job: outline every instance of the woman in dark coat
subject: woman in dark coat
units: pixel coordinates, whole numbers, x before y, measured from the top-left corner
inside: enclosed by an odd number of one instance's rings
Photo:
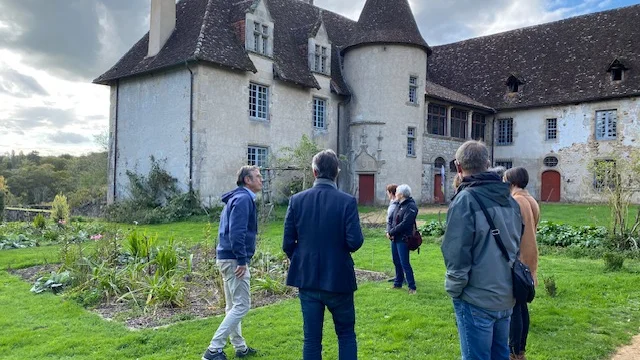
[[[399,203],[393,214],[391,224],[387,233],[387,237],[391,240],[391,244],[392,256],[396,274],[393,289],[401,289],[406,276],[409,289],[409,294],[416,294],[416,286],[414,276],[409,257],[409,250],[407,242],[407,238],[413,234],[414,226],[418,212],[417,206],[411,195],[411,190],[408,185],[402,184],[396,188],[396,200]]]

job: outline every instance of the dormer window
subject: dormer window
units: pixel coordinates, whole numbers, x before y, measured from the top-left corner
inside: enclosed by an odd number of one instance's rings
[[[268,25],[260,23],[261,22],[253,21],[253,41],[251,50],[255,52],[263,55],[270,56],[270,28]]]
[[[316,45],[315,44],[314,63],[314,71],[326,74],[327,70],[328,50],[326,46]]]
[[[624,80],[624,73],[627,69],[622,62],[618,59],[615,59],[610,65],[607,71],[610,72],[611,76],[611,81],[616,82]]]
[[[331,74],[331,43],[323,23],[317,24],[311,32],[310,30],[307,44],[308,52],[308,62],[310,70],[316,73],[327,75]]]
[[[271,57],[273,53],[273,36],[274,24],[264,1],[259,1],[255,8],[251,11],[246,13],[245,22],[245,50],[268,57]]]
[[[507,80],[506,84],[508,87],[510,93],[518,93],[521,89],[519,87],[525,83],[515,75],[510,75]]]

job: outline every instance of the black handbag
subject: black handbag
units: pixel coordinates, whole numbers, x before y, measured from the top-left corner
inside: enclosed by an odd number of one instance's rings
[[[528,266],[520,261],[517,255],[512,266],[511,265],[513,289],[513,294],[517,302],[523,303],[526,302],[531,303],[535,296],[535,286],[532,274]],[[483,212],[490,227],[491,232],[507,263],[510,263],[510,259],[507,251],[501,239],[499,229],[497,229],[484,204],[480,200],[477,194],[469,190],[469,193],[473,196]]]

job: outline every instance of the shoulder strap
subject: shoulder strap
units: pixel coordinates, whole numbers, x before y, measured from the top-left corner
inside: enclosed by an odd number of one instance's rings
[[[501,239],[499,229],[497,229],[483,202],[480,200],[477,194],[470,190],[467,190],[474,198],[479,205],[482,211],[486,218],[491,230],[491,234],[492,234],[495,240],[503,255],[507,262],[511,262],[507,251]]]

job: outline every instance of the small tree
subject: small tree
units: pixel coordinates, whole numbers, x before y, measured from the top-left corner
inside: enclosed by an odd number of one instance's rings
[[[64,224],[68,222],[70,214],[70,211],[66,196],[62,194],[56,195],[52,204],[51,217],[56,223],[60,224]]]
[[[278,169],[291,169],[301,180],[301,191],[310,188],[313,184],[314,175],[313,177],[312,161],[313,156],[322,150],[319,146],[306,135],[303,135],[300,141],[296,147],[285,147],[281,149],[283,156],[276,158],[275,162]]]
[[[638,250],[638,243],[640,239],[640,207],[638,207],[634,222],[629,222],[633,197],[640,193],[640,151],[635,151],[629,154],[614,156],[618,161],[608,160],[595,160],[591,167],[594,174],[594,188],[604,193],[611,209],[610,238],[612,247],[617,250]]]
[[[4,218],[4,213],[6,201],[8,190],[5,180],[3,176],[0,176],[0,222],[2,222]]]

